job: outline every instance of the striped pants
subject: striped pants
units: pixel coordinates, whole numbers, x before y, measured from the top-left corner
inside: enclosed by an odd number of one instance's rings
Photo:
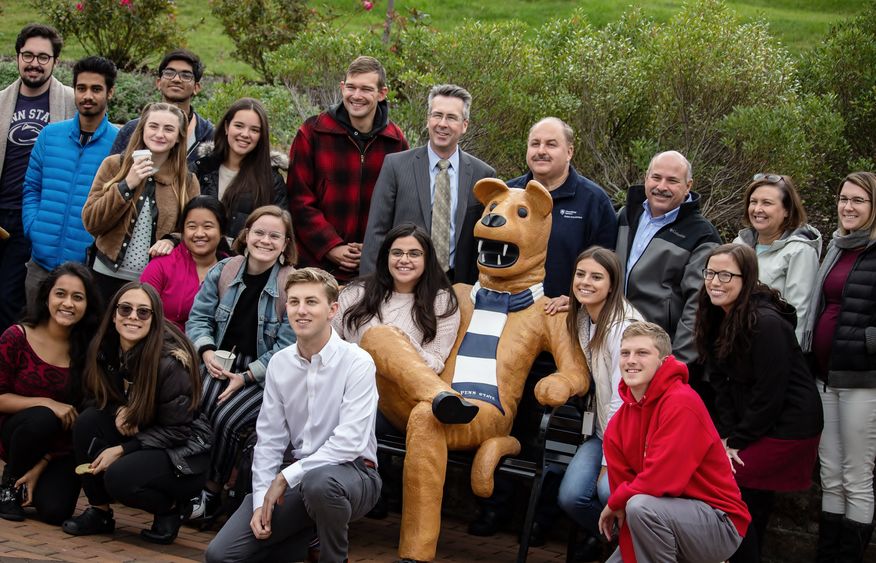
[[[220,404],[217,399],[227,386],[229,381],[216,379],[206,374],[204,378],[202,397],[202,410],[210,421],[214,434],[214,439],[211,454],[211,466],[207,479],[223,485],[228,480],[235,462],[235,456],[240,447],[241,432],[249,428],[254,428],[262,402],[263,388],[258,384],[253,384],[243,387],[227,400]]]

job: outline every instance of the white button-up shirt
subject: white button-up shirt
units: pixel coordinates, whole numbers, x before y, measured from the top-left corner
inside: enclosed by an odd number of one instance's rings
[[[325,346],[308,361],[299,354],[296,343],[276,353],[268,363],[263,401],[256,427],[258,439],[253,456],[253,510],[262,507],[266,493],[281,464],[284,451],[290,442],[297,461],[282,471],[290,489],[299,484],[305,473],[319,467],[350,462],[360,457],[376,462],[375,422],[378,397],[375,379],[375,365],[369,354],[357,346],[344,341],[333,331]]]

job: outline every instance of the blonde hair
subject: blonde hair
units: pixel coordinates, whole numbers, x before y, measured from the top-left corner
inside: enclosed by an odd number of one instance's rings
[[[285,286],[287,292],[292,285],[314,283],[321,284],[324,288],[329,304],[337,302],[339,293],[339,287],[337,282],[333,275],[324,270],[312,266],[293,271],[287,278]]]
[[[671,341],[667,332],[661,327],[654,323],[641,321],[639,322],[634,322],[625,329],[622,336],[622,340],[642,336],[650,338],[662,359],[670,355],[672,351]]]
[[[155,102],[145,106],[135,129],[122,156],[121,166],[117,174],[106,183],[103,187],[104,192],[125,178],[133,165],[133,151],[147,148],[143,138],[143,133],[147,119],[152,112],[163,111],[173,114],[178,118],[179,133],[177,141],[170,151],[166,162],[170,167],[172,180],[170,186],[176,191],[178,203],[178,214],[182,213],[188,201],[188,183],[193,176],[189,172],[187,164],[187,140],[188,120],[184,112],[174,105],[162,102]],[[129,205],[136,207],[137,197],[132,197]],[[143,188],[142,182],[138,190]]]

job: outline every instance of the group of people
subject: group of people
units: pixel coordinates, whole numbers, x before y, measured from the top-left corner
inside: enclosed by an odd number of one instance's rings
[[[378,411],[374,361],[354,344],[374,325],[390,325],[406,334],[427,365],[440,374],[457,337],[461,317],[452,282],[475,283],[480,251],[472,230],[485,211],[471,188],[496,170],[458,146],[469,125],[472,96],[460,85],[437,84],[427,96],[427,144],[410,150],[402,130],[389,119],[385,70],[375,58],[360,56],[349,65],[340,86],[340,102],[301,125],[287,158],[270,150],[268,115],[257,99],[236,100],[215,127],[192,107],[204,69],[197,56],[182,48],[164,56],[155,82],[162,99],[119,130],[106,116],[117,73],[112,62],[89,56],[74,64],[72,90],[51,76],[63,43],[51,26],[30,24],[16,38],[19,78],[0,93],[0,225],[7,233],[0,250],[0,456],[6,461],[0,486],[0,517],[20,521],[32,505],[40,518],[78,536],[115,530],[111,503],[120,502],[155,515],[144,540],[172,543],[184,519],[216,515],[243,442],[255,427],[252,491],[209,546],[208,561],[270,559],[275,550],[306,555],[308,546],[320,545],[320,561],[341,561],[347,556],[347,522],[366,514],[380,498],[374,428],[393,424]],[[861,561],[873,530],[876,394],[876,244],[876,174],[849,173],[837,190],[838,227],[821,259],[822,235],[810,225],[791,177],[757,173],[744,195],[743,231],[728,245],[700,212],[691,163],[675,150],[654,155],[642,185],[630,187],[619,213],[601,188],[573,168],[574,131],[559,118],[547,117],[531,126],[526,147],[527,175],[507,181],[512,188],[537,180],[554,200],[544,279],[545,315],[566,314],[569,334],[580,344],[593,380],[585,439],[560,481],[557,502],[587,533],[582,556],[596,558],[602,535],[620,538],[613,561],[758,561],[776,492],[808,489],[816,460],[820,460],[823,494],[817,561]],[[507,498],[498,477],[495,496],[483,503],[473,533],[495,533]],[[73,517],[81,486],[89,508]]]

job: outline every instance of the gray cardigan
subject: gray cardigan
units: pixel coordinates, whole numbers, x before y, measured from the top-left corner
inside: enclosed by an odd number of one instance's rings
[[[57,122],[72,118],[76,114],[74,102],[74,93],[72,88],[64,85],[55,78],[50,77],[49,100],[50,122]],[[22,80],[19,78],[0,92],[0,170],[3,169],[10,123],[12,118],[12,114],[15,108]]]

